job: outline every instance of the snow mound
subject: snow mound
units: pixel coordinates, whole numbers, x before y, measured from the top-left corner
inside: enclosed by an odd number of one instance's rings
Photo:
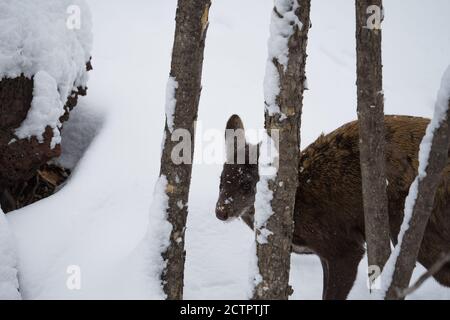
[[[19,138],[30,138],[34,136],[41,140],[46,126],[53,127],[54,133],[53,148],[60,140],[59,129],[61,125],[57,119],[63,114],[63,107],[72,91],[76,91],[80,87],[85,88],[88,80],[86,64],[90,60],[92,47],[91,18],[89,9],[84,0],[0,0],[0,79],[7,78],[16,78],[22,75],[30,79],[34,77],[35,83],[34,97],[30,111],[21,127],[17,129],[16,133]]]
[[[17,275],[18,274],[17,267],[17,257],[13,241],[12,240],[12,234],[5,216],[2,210],[0,208],[0,300],[17,300],[22,299],[18,290],[19,286]]]

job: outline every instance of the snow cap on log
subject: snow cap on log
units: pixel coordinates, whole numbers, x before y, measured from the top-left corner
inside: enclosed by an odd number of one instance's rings
[[[0,79],[13,79],[24,76],[35,81],[35,87],[32,105],[25,121],[15,133],[19,139],[35,137],[41,141],[47,125],[54,130],[54,138],[52,142],[52,148],[60,142],[59,133],[60,123],[56,118],[63,115],[64,106],[73,92],[77,92],[79,88],[86,88],[88,78],[87,71],[92,49],[92,27],[90,11],[84,0],[1,0],[0,5]]]

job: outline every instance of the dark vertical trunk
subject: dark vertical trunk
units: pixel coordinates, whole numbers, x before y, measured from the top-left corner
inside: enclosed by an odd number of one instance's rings
[[[434,133],[431,149],[426,170],[426,175],[418,178],[418,187],[417,198],[415,202],[409,226],[401,242],[400,252],[395,265],[395,270],[391,284],[386,295],[386,299],[390,300],[403,299],[402,293],[408,288],[411,277],[414,270],[425,231],[434,206],[434,201],[437,189],[441,180],[442,174],[448,162],[448,157],[450,130],[450,100],[449,102],[446,117]]]
[[[387,188],[385,140],[384,103],[382,69],[382,33],[381,29],[382,9],[382,0],[356,0],[356,9],[357,71],[358,113],[360,132],[360,156],[365,223],[365,229],[369,266],[378,268],[382,270],[390,254],[390,243]]]
[[[170,75],[177,81],[178,87],[175,92],[176,104],[173,119],[173,125],[166,120],[164,147],[161,162],[161,175],[167,178],[168,184],[166,192],[169,198],[168,208],[167,212],[169,221],[173,227],[171,235],[169,248],[162,254],[167,263],[162,275],[164,290],[170,300],[183,298],[184,269],[185,259],[184,239],[188,209],[188,203],[192,166],[192,160],[194,149],[194,128],[197,117],[201,88],[201,81],[205,42],[208,25],[208,17],[211,0],[179,0],[176,18],[176,27]],[[175,164],[171,156],[173,148],[180,142],[171,140],[173,130],[183,129],[190,133],[191,145],[190,163]]]
[[[306,79],[305,73],[307,40],[310,27],[310,14],[311,0],[287,0],[286,3],[291,2],[293,7],[297,2],[299,6],[294,13],[303,25],[301,29],[296,25],[292,25],[293,31],[288,43],[289,51],[286,69],[276,58],[272,62],[278,70],[280,82],[280,92],[276,100],[281,112],[271,115],[266,110],[266,128],[270,136],[272,130],[279,130],[279,166],[277,177],[269,183],[269,187],[273,194],[272,206],[273,214],[268,221],[266,227],[272,233],[268,238],[268,244],[263,244],[257,241],[257,253],[259,270],[263,280],[256,286],[253,299],[288,299],[292,291],[289,285],[290,259],[293,230],[293,217],[296,193],[298,185],[298,169],[299,159],[301,118],[303,102],[303,95]],[[275,9],[275,13],[278,17],[283,18],[279,10]],[[261,230],[256,230],[258,236]]]

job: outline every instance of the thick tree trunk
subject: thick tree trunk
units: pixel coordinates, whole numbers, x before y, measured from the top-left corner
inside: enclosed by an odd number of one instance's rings
[[[197,117],[201,88],[201,81],[205,42],[208,25],[208,17],[211,0],[179,0],[176,18],[176,29],[172,56],[171,77],[177,84],[174,97],[176,101],[173,117],[168,113],[166,121],[164,147],[161,162],[161,175],[166,177],[168,183],[166,193],[169,199],[167,212],[168,220],[172,226],[172,230],[170,238],[170,247],[162,254],[167,263],[162,275],[163,287],[168,299],[183,299],[183,292],[185,253],[184,244],[186,224],[188,209],[188,203],[194,148],[194,128]],[[189,143],[191,147],[189,160],[179,164],[172,159],[172,151],[179,141],[172,141],[173,131],[183,129],[189,136]]]
[[[274,66],[279,78],[279,86],[280,90],[277,96],[275,105],[279,107],[278,112],[272,113],[270,109],[266,109],[266,130],[270,136],[273,129],[279,132],[279,167],[276,178],[269,182],[269,188],[273,195],[271,203],[273,213],[263,226],[269,233],[266,243],[258,240],[259,236],[266,234],[263,230],[257,228],[257,246],[258,265],[261,278],[254,291],[253,299],[287,299],[293,293],[289,285],[290,259],[293,230],[293,217],[296,193],[298,186],[298,172],[300,145],[300,133],[303,96],[306,80],[305,72],[307,43],[310,26],[310,0],[282,0],[276,2],[272,19],[278,21],[271,21],[275,26],[283,19],[291,20],[288,24],[292,31],[287,44],[288,49],[287,61],[282,61],[281,57],[270,57],[269,68]],[[270,108],[270,103],[266,100],[266,104]],[[283,30],[282,34],[287,30]]]
[[[368,254],[369,270],[373,272],[377,271],[381,272],[391,253],[390,240],[387,189],[384,112],[384,103],[382,69],[382,33],[381,29],[382,11],[382,0],[356,0],[356,9],[357,71],[358,113],[360,132],[360,156],[365,223],[365,230]]]
[[[428,163],[424,173],[419,168],[419,175],[412,187],[412,193],[417,192],[417,197],[413,205],[412,212],[407,228],[405,232],[401,231],[399,242],[400,251],[395,262],[395,270],[388,290],[385,298],[388,300],[405,299],[403,292],[408,288],[411,277],[414,270],[425,231],[434,206],[434,200],[437,189],[441,181],[442,174],[448,162],[448,154],[450,139],[450,102],[449,100],[445,119],[442,120],[439,127],[435,130],[428,159]],[[408,219],[408,214],[406,211],[404,219]],[[406,227],[405,221],[402,229]],[[414,188],[417,182],[417,189]],[[450,86],[450,82],[446,85]],[[425,165],[421,163],[420,166]]]

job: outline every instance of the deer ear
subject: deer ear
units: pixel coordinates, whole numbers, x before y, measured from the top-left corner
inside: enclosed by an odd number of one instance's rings
[[[244,126],[242,121],[240,117],[238,115],[235,115],[231,116],[227,123],[226,128],[226,130],[236,130],[240,129],[244,130]]]
[[[226,151],[227,161],[228,164],[244,164],[246,156],[246,144],[245,133],[243,123],[240,117],[236,115],[234,115],[228,120],[225,132]]]

